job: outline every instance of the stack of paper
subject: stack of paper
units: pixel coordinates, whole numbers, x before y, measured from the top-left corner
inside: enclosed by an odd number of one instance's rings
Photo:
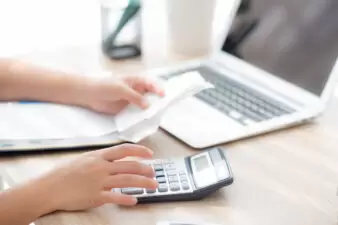
[[[16,103],[2,103],[0,106],[0,139],[11,140],[33,140],[56,139],[65,139],[81,137],[94,137],[116,132],[116,128],[113,116],[102,115],[82,108],[54,104],[40,103],[30,103],[26,104]]]

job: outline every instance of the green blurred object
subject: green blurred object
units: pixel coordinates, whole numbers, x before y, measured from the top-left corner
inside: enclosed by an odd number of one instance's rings
[[[115,45],[116,40],[118,36],[124,27],[140,12],[141,6],[140,1],[138,0],[129,0],[128,6],[127,6],[122,15],[115,30],[106,38],[103,40],[102,45],[102,49],[105,54],[109,57],[113,59],[123,59],[136,57],[140,55],[141,55],[141,51],[140,47],[135,44],[127,44],[119,46]]]

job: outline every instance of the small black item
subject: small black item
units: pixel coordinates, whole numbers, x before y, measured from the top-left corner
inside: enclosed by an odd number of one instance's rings
[[[137,57],[141,55],[141,50],[137,43],[134,44],[116,45],[116,40],[118,36],[122,30],[128,23],[131,19],[135,17],[140,11],[141,6],[139,0],[129,0],[129,3],[123,14],[120,19],[115,30],[105,38],[102,42],[102,51],[109,57],[113,59],[124,59]]]
[[[117,60],[119,60],[137,57],[141,55],[141,50],[138,46],[134,45],[123,45],[121,46],[109,46],[111,47],[105,46],[107,47],[103,48],[104,53],[110,58]]]

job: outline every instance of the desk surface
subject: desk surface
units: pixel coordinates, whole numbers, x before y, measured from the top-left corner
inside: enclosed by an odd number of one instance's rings
[[[173,219],[177,220],[186,219],[193,219],[222,224],[252,224],[267,225],[332,224],[337,224],[338,208],[337,198],[338,178],[338,153],[337,149],[338,125],[338,102],[335,98],[331,103],[324,116],[314,123],[253,138],[224,145],[235,175],[235,182],[230,186],[207,198],[202,201],[143,205],[130,208],[125,208],[109,205],[89,211],[72,213],[56,213],[40,219],[36,224],[60,225],[65,224],[83,225],[88,224],[104,225],[109,224],[155,224],[157,220]],[[4,157],[0,159],[2,170],[10,185],[15,185],[48,170],[66,157],[71,157],[81,152],[60,152],[60,153]],[[186,156],[197,152],[160,130],[158,133],[148,138],[141,143],[153,149],[156,157],[175,156]],[[71,50],[75,66],[79,60],[91,61],[89,60],[96,55],[89,48],[85,51],[79,48]],[[41,59],[59,62],[57,53],[49,54],[40,54]],[[130,64],[135,66],[138,70],[140,65],[136,62],[121,64],[121,68]],[[61,55],[70,56],[65,49]],[[82,56],[77,58],[77,54]]]
[[[338,121],[336,117],[338,105],[335,101],[327,111],[326,115],[315,124],[311,124],[233,143],[224,146],[234,172],[235,182],[230,186],[201,201],[141,205],[129,208],[124,208],[113,205],[106,205],[100,208],[84,212],[52,214],[40,219],[36,224],[55,225],[72,224],[76,225],[95,224],[99,225],[114,224],[154,224],[159,220],[172,219],[176,220],[189,219],[194,219],[222,224],[257,224],[264,225],[279,224],[283,225],[316,224],[337,224],[337,214],[338,161],[337,143]],[[51,168],[63,159],[78,154],[78,152],[69,152],[1,158],[1,164],[6,177],[11,185],[16,184],[42,173]],[[146,139],[141,143],[155,150],[155,157],[176,156],[186,156],[196,152],[160,130],[158,133]]]
[[[36,221],[36,225],[75,225],[142,224],[147,225],[154,224],[160,220],[194,220],[229,225],[243,224],[248,225],[296,225],[305,224],[310,225],[337,224],[338,212],[337,190],[338,186],[338,116],[338,102],[335,98],[331,103],[324,116],[315,123],[306,125],[224,145],[235,176],[235,182],[230,186],[201,201],[142,205],[126,208],[110,205],[83,212],[57,213],[46,216]],[[81,72],[92,73],[113,68],[117,71],[128,73],[151,67],[161,66],[182,60],[182,58],[170,54],[162,48],[153,48],[154,42],[148,41],[149,49],[157,50],[147,52],[145,59],[125,62],[112,62],[104,58],[98,50],[97,46],[76,47],[50,52],[30,54],[22,58],[45,65],[50,65],[67,70],[73,70]],[[10,185],[15,185],[46,171],[54,166],[65,158],[79,154],[82,152],[60,152],[51,154],[28,155],[12,157],[1,157],[0,162],[1,169]],[[176,156],[186,156],[197,152],[161,131],[141,142],[155,151],[155,157]],[[164,42],[158,41],[157,45],[162,47]]]

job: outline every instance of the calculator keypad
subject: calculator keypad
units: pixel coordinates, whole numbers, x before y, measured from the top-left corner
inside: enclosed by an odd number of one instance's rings
[[[145,164],[152,166],[155,172],[155,176],[154,178],[158,183],[158,189],[154,190],[147,189],[145,190],[141,188],[123,188],[119,190],[123,193],[131,195],[135,195],[139,197],[146,196],[167,194],[174,193],[183,193],[192,191],[191,187],[185,167],[184,161],[174,161],[169,159],[161,160],[157,160],[151,161],[146,161]]]

